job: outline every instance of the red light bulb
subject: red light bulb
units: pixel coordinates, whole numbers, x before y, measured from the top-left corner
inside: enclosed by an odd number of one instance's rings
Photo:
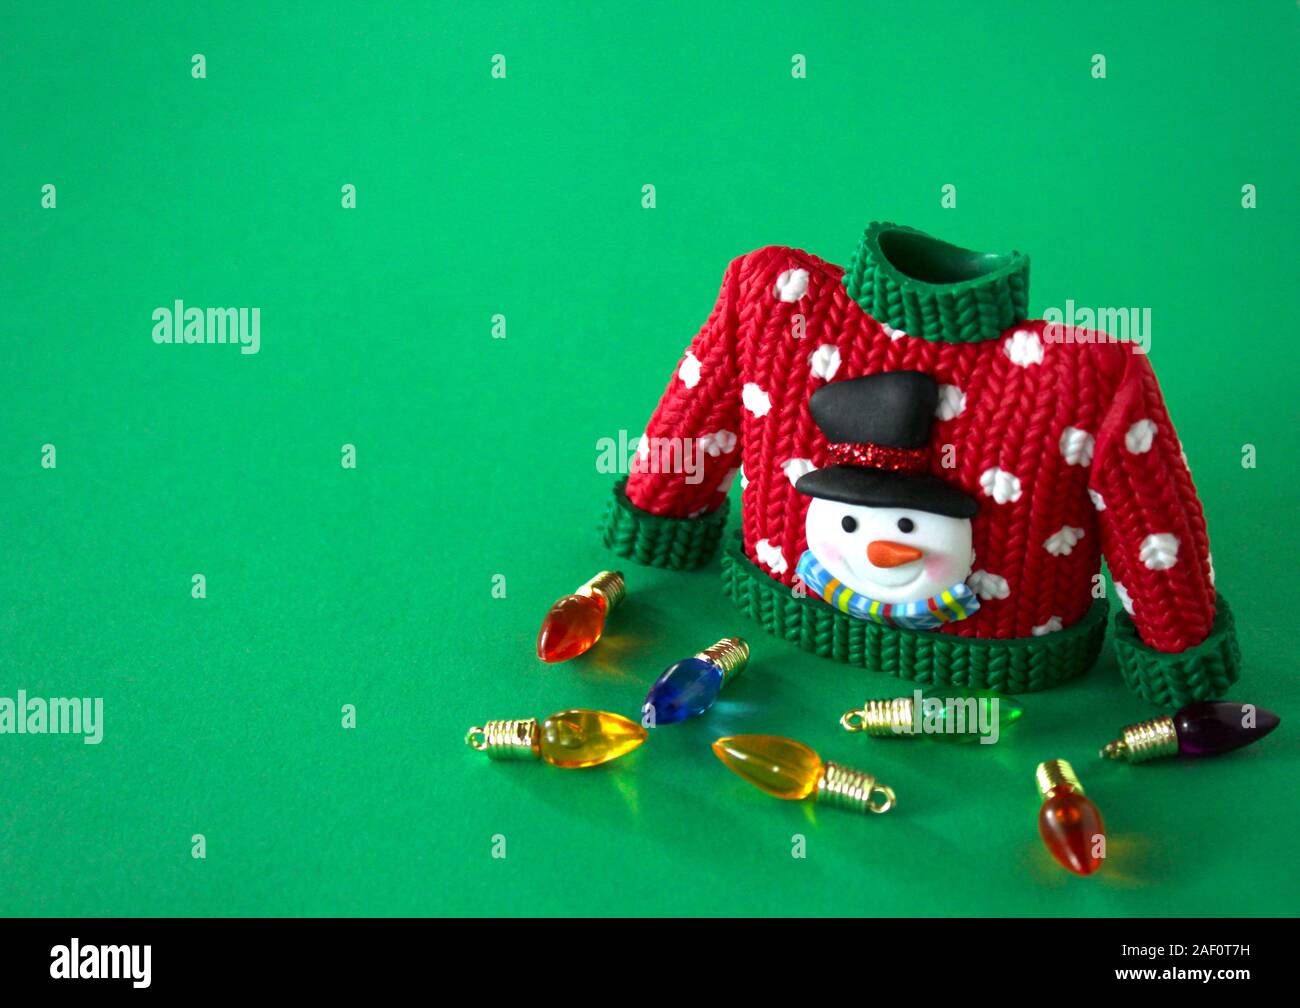
[[[1104,824],[1099,810],[1086,796],[1070,764],[1064,760],[1051,760],[1039,765],[1036,772],[1038,787],[1044,799],[1039,815],[1039,833],[1052,856],[1067,870],[1080,875],[1090,875],[1100,867],[1105,856],[1105,837]]]
[[[586,652],[600,639],[608,612],[622,600],[625,594],[625,585],[621,572],[601,571],[572,594],[564,596],[553,603],[542,623],[537,640],[537,654],[540,659],[549,663],[563,662]]]

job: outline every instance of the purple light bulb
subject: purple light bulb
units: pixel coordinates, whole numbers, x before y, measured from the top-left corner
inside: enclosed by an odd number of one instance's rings
[[[1270,733],[1279,725],[1281,719],[1272,712],[1252,705],[1221,701],[1203,701],[1184,706],[1174,716],[1179,755],[1196,757],[1218,755],[1250,744]]]
[[[1167,756],[1198,757],[1218,755],[1251,744],[1274,730],[1281,721],[1273,712],[1252,705],[1226,701],[1203,701],[1188,704],[1175,713],[1125,727],[1120,738],[1106,745],[1101,751],[1102,757],[1136,763]]]

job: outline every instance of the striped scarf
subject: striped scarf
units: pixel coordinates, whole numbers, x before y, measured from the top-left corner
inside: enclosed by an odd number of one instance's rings
[[[883,603],[858,593],[834,578],[815,557],[810,549],[801,555],[796,572],[806,586],[829,604],[848,614],[885,625],[918,630],[929,630],[946,623],[962,620],[979,610],[979,599],[964,582],[959,582],[935,596],[926,599],[896,604]]]

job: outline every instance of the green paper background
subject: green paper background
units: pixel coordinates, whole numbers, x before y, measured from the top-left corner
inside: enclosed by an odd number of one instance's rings
[[[1300,8],[1284,0],[1243,5],[682,4],[634,14],[582,4],[379,5],[37,4],[9,13],[0,43],[0,295],[4,308],[0,378],[0,695],[103,696],[107,730],[99,747],[65,736],[0,736],[0,913],[36,915],[485,914],[1283,914],[1295,911],[1296,650],[1290,599],[1296,565],[1296,167],[1300,146]],[[611,562],[596,532],[613,477],[595,471],[597,438],[638,435],[733,256],[766,244],[793,244],[842,264],[872,218],[893,219],[981,249],[1019,248],[1033,258],[1032,313],[1065,303],[1152,308],[1153,358],[1209,516],[1219,587],[1233,603],[1246,663],[1237,697],[1277,710],[1284,727],[1254,749],[1197,765],[1103,765],[1094,754],[1120,725],[1158,713],[1125,691],[1109,651],[1087,679],[1028,699],[1025,719],[993,750],[868,741],[838,732],[837,715],[896,682],[812,657],[767,636],[720,594],[716,567],[688,575],[626,566],[630,595],[598,650],[564,667],[542,667],[532,649],[547,604]],[[671,661],[736,632],[752,640],[753,664],[707,718],[661,732],[626,760],[584,773],[486,761],[461,744],[469,724],[584,705],[635,714],[650,682]],[[790,735],[894,785],[900,806],[880,819],[771,800],[727,772],[707,750],[714,736],[751,730]],[[1072,759],[1110,828],[1110,861],[1085,881],[1055,868],[1037,838],[1033,766],[1049,756]],[[174,301],[262,308],[262,351],[153,345],[150,313]],[[207,575],[208,599],[190,599],[192,573]],[[342,443],[357,445],[358,469],[340,468]],[[40,209],[42,184],[57,185],[58,209]],[[342,184],[357,185],[358,208],[340,209]],[[791,78],[791,54],[807,55],[808,79]],[[507,55],[507,79],[489,76],[492,54]],[[1242,185],[1258,186],[1258,209],[1241,208]],[[57,445],[58,469],[39,466],[45,442]],[[640,208],[642,184],[657,186],[657,209]],[[940,209],[942,185],[957,186],[957,209]],[[494,313],[508,317],[507,339],[490,338]],[[207,56],[207,79],[189,75],[194,52]],[[1107,79],[1090,76],[1093,53],[1106,55]],[[206,836],[207,860],[190,857],[193,834]],[[345,703],[357,705],[357,728],[339,726]],[[1242,445],[1257,446],[1258,468],[1242,468]]]

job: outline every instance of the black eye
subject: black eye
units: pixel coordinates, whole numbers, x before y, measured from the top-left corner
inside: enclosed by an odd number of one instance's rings
[[[900,531],[904,533],[909,533],[913,531],[915,527],[914,522],[909,518],[904,517],[899,519],[897,523],[897,526]]]
[[[851,533],[857,530],[858,526],[857,520],[852,515],[847,515],[843,517],[841,524],[845,532]]]

